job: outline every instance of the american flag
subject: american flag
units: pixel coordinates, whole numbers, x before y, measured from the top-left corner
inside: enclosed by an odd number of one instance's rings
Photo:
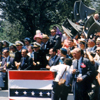
[[[9,71],[9,82],[8,80],[9,88],[9,100],[51,100],[51,94],[52,86],[52,82],[54,79],[54,73],[50,71]]]

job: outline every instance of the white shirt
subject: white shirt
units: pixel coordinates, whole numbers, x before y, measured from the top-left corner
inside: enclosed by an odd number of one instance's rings
[[[69,86],[70,83],[70,79],[71,79],[71,70],[70,70],[70,66],[69,65],[65,65],[65,64],[59,64],[59,65],[51,66],[50,71],[52,71],[52,72],[57,72],[57,74],[55,80],[57,82],[60,80],[61,77],[64,79],[66,78],[66,83],[65,84],[66,86]],[[66,68],[66,71],[65,71],[65,68]],[[63,72],[65,73],[63,74]],[[63,74],[63,77],[62,74]],[[66,74],[66,77],[65,77]],[[65,72],[64,71],[65,71]]]

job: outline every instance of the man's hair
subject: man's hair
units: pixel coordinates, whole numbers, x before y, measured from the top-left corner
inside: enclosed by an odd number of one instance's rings
[[[85,44],[85,42],[81,41],[80,44],[81,42],[84,46]]]
[[[74,42],[73,39],[69,39],[69,41]]]
[[[33,49],[33,46],[30,45],[29,48]]]
[[[23,49],[20,51],[25,50],[26,52],[27,54],[28,52],[28,50],[27,49]]]
[[[6,52],[8,52],[10,51],[6,48],[2,51],[6,50]]]
[[[72,64],[72,59],[68,58],[65,58],[64,60],[64,64],[71,66]]]
[[[57,54],[57,49],[52,48],[54,53],[55,51]]]

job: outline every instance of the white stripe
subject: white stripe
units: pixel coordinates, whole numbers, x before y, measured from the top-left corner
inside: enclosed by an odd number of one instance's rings
[[[52,87],[52,81],[54,80],[9,80],[9,88],[12,89],[50,89],[51,91]]]
[[[31,97],[33,98],[27,97],[11,97],[8,99],[19,100],[51,100],[51,98],[35,98]]]

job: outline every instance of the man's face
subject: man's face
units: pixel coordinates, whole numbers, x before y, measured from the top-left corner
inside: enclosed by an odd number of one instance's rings
[[[88,47],[93,47],[95,45],[94,41],[90,40],[88,40]]]
[[[77,49],[74,53],[74,57],[77,59],[79,59],[81,56],[81,51],[77,51]]]
[[[71,47],[73,46],[73,42],[72,41],[68,41],[68,46]]]
[[[33,50],[34,48],[34,52],[38,52],[40,48],[41,47],[34,47]]]
[[[43,40],[37,37],[36,39],[36,43],[37,42],[41,44],[42,41]]]
[[[100,43],[98,41],[96,44],[97,47],[100,47]]]
[[[49,40],[47,38],[43,38],[42,41],[44,43],[45,43]]]
[[[22,49],[22,45],[16,45],[16,47],[18,51]]]
[[[96,53],[100,56],[100,47],[96,49]]]
[[[51,31],[51,36],[55,36],[56,34],[56,32],[53,28]]]
[[[27,55],[27,54],[26,50],[22,50],[21,53],[22,57],[26,57]]]
[[[3,53],[4,57],[8,57],[9,56],[9,52],[6,50],[4,50]]]
[[[26,40],[24,41],[25,45],[29,45],[30,44],[29,41]]]
[[[53,49],[51,49],[49,50],[49,54],[52,58],[54,55]]]

